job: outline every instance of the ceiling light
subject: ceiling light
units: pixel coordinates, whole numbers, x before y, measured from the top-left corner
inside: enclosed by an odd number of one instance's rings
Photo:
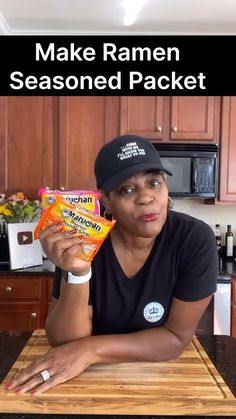
[[[142,8],[146,1],[147,0],[123,0],[122,5],[124,7],[125,11],[125,15],[123,20],[123,24],[127,26],[132,25],[135,21]]]

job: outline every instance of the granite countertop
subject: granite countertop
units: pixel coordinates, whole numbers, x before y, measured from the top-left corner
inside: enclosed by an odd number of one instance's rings
[[[0,267],[0,276],[3,275],[23,275],[28,276],[33,274],[34,275],[52,275],[53,277],[54,273],[55,267],[51,261],[47,259],[44,259],[42,265],[35,266],[31,267],[27,267],[20,269],[15,270],[11,270],[9,264],[1,264]]]
[[[224,248],[223,246],[221,255],[219,259],[219,267],[224,271],[235,277],[236,277],[236,247],[234,247],[234,255],[232,259],[227,259],[225,252],[225,246]]]
[[[9,275],[33,275],[31,274],[39,275],[43,275],[47,274],[52,275],[54,274],[55,267],[51,261],[47,259],[43,259],[43,264],[38,266],[24,268],[15,270],[11,270],[9,264],[0,264],[0,276],[8,274]],[[230,261],[223,257],[219,259],[219,267],[224,271],[235,277],[236,277],[236,258],[235,258],[231,260]]]
[[[236,339],[226,336],[209,336],[198,336],[199,340],[206,352],[236,398],[236,377],[235,373],[236,369]],[[7,374],[31,335],[31,332],[0,332],[0,383]],[[0,419],[41,419],[43,415],[33,414],[0,414]],[[81,418],[90,418],[90,416],[84,415],[44,415],[51,419],[69,419],[72,417]],[[120,417],[118,416],[105,415],[107,416],[96,415],[95,418],[104,419]],[[169,419],[179,418],[183,416],[168,416]],[[130,415],[129,418],[131,417],[140,419],[140,416],[134,416]],[[164,416],[155,416],[159,419],[164,418]],[[207,418],[204,416],[196,416],[199,418]],[[193,416],[184,416],[187,418],[193,418]],[[226,416],[220,416],[221,419],[226,418]],[[91,419],[94,419],[94,415],[91,415]]]
[[[236,262],[235,260],[231,261],[227,261],[225,258],[223,261],[222,259],[221,267],[224,271],[228,273],[234,277],[236,277]]]

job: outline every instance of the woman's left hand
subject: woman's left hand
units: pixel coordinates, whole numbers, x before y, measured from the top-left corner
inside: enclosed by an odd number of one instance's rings
[[[32,395],[38,395],[61,383],[81,374],[88,366],[92,364],[93,354],[92,356],[91,346],[88,342],[89,338],[83,338],[78,340],[72,341],[54,348],[51,348],[45,355],[34,361],[27,367],[23,369],[9,382],[4,385],[7,390],[14,390],[17,395],[27,392],[31,392]],[[49,377],[45,382],[41,374],[43,371],[46,379],[49,373]]]

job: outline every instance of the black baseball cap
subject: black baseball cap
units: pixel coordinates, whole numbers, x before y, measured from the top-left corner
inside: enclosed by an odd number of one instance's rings
[[[96,158],[94,168],[97,184],[97,188],[108,192],[114,190],[123,182],[127,179],[140,172],[150,170],[165,171],[168,175],[172,175],[162,164],[158,152],[153,144],[149,141],[139,136],[131,135],[124,135],[115,138],[111,141],[105,144],[100,150]]]

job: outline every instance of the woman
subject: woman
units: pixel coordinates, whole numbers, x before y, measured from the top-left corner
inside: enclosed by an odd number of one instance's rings
[[[42,232],[40,239],[44,250],[48,257],[62,272],[57,270],[52,307],[46,323],[46,333],[52,348],[49,352],[24,370],[6,388],[17,389],[17,395],[29,391],[36,395],[83,372],[88,366],[95,363],[136,361],[161,361],[178,357],[190,342],[202,315],[216,289],[217,261],[217,254],[214,235],[210,227],[203,222],[186,215],[168,210],[168,191],[166,183],[166,174],[171,175],[162,165],[155,147],[145,139],[135,136],[121,136],[106,144],[99,152],[95,162],[95,174],[98,188],[102,193],[102,201],[107,213],[112,214],[117,221],[92,263],[81,260],[75,256],[82,241],[71,232],[60,232],[61,225],[52,225]]]

